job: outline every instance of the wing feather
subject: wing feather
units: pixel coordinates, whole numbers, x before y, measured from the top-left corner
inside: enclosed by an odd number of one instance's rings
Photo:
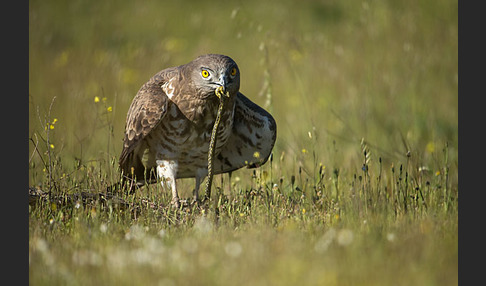
[[[123,149],[120,156],[119,165],[125,174],[129,174],[131,167],[137,166],[137,162],[133,162],[134,158],[132,153],[137,146],[158,124],[165,115],[167,110],[169,99],[163,90],[162,85],[170,80],[174,75],[176,68],[170,68],[161,71],[155,75],[146,83],[142,86],[133,100],[128,110],[125,128],[125,132],[123,142]]]
[[[238,93],[236,99],[233,124],[232,133],[227,143],[216,157],[215,164],[215,173],[223,173],[232,171],[243,167],[254,168],[263,165],[268,159],[271,153],[276,140],[276,123],[273,117],[265,110],[253,102],[241,93]]]

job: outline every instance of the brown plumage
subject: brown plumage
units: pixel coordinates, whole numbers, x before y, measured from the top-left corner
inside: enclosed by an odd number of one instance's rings
[[[213,169],[215,174],[230,172],[245,166],[252,168],[264,164],[270,155],[276,139],[276,122],[270,114],[239,92],[240,76],[238,66],[231,58],[223,55],[210,54],[201,56],[187,64],[162,70],[141,87],[128,110],[123,147],[119,162],[124,178],[139,185],[145,182],[153,183],[158,178],[169,185],[172,190],[173,203],[179,207],[179,199],[175,179],[194,177],[196,181],[193,198],[198,201],[198,190],[202,179],[207,175],[208,153],[211,132],[217,113],[219,102],[214,90],[222,86],[224,91],[229,93],[218,130]],[[258,156],[254,156],[257,151]]]

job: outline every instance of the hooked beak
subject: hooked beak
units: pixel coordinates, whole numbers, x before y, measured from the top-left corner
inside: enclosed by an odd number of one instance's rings
[[[219,86],[215,89],[215,93],[217,97],[221,99],[223,95],[224,96],[229,97],[229,92],[225,92],[225,90],[224,86]]]
[[[227,78],[226,76],[221,76],[219,80],[220,81],[215,84],[218,86],[215,91],[216,95],[220,98],[222,94],[223,95],[227,97],[229,97],[229,92],[226,92]]]

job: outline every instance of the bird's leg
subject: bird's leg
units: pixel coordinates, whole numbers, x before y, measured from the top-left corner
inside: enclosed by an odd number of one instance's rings
[[[193,191],[193,202],[199,202],[199,189],[202,181],[208,174],[208,170],[205,168],[199,168],[201,169],[197,169],[195,175],[195,187]]]
[[[231,182],[232,171],[228,172],[228,179],[229,191],[230,193],[232,189]]]
[[[177,208],[181,207],[180,206],[180,201],[178,195],[176,184],[176,180],[171,178],[167,178],[169,184],[170,184],[172,192],[172,199],[171,204],[172,204]]]
[[[165,183],[170,186],[172,194],[172,203],[176,208],[180,208],[180,203],[176,183],[176,177],[178,166],[177,162],[173,161],[163,160],[157,160],[157,173],[161,181],[163,188]]]
[[[199,202],[199,197],[198,193],[200,185],[201,179],[199,176],[196,176],[195,181],[195,187],[193,191],[193,201],[194,203]]]

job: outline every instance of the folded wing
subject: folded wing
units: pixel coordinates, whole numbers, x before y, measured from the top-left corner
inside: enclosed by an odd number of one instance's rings
[[[161,71],[155,75],[146,83],[142,86],[133,100],[128,111],[125,128],[125,132],[123,142],[123,148],[119,160],[119,164],[124,174],[129,176],[132,172],[132,167],[135,176],[139,179],[143,177],[145,169],[142,160],[143,154],[137,154],[137,147],[141,142],[157,125],[167,112],[167,107],[169,100],[167,96],[161,87],[166,82],[177,72],[176,68],[170,68]]]

